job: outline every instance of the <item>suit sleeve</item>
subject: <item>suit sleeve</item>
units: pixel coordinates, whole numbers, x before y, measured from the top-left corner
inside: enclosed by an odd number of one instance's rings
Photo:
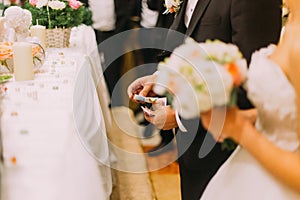
[[[268,45],[272,43],[277,43],[279,39],[281,30],[281,0],[232,0],[231,11],[232,35],[232,39],[233,43],[237,44],[249,64],[251,57],[252,53],[260,48]]]
[[[277,43],[280,37],[281,27],[281,0],[232,0],[231,12],[232,34],[232,42],[237,45],[246,59],[249,65],[251,58],[251,56],[254,51],[273,43],[273,45]],[[246,91],[241,86],[238,95],[238,101],[237,103],[240,109],[248,109],[253,107],[253,106],[247,97]]]

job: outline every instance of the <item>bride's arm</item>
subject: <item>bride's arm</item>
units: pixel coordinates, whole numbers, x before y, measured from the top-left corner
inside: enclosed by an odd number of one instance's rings
[[[300,78],[299,80],[300,74],[300,59],[299,55],[300,49],[300,44],[296,42],[295,43],[295,38],[297,38],[300,33],[300,27],[298,23],[296,24],[290,25],[286,28],[291,32],[289,32],[288,39],[287,43],[288,43],[290,48],[288,52],[289,52],[289,64],[286,69],[286,71],[288,78],[292,83],[295,90],[297,96],[298,114],[298,132],[299,142],[300,140]]]
[[[257,118],[257,111],[254,107],[253,109],[241,110],[239,112],[249,119],[252,124],[255,124],[255,122]]]
[[[289,26],[290,35],[289,35],[288,39],[292,39],[293,40],[288,40],[287,42],[290,47],[289,51],[289,63],[286,69],[287,74],[288,78],[292,83],[296,93],[297,99],[297,106],[298,112],[297,110],[298,116],[297,120],[298,128],[298,139],[300,142],[300,78],[299,80],[300,72],[300,59],[299,55],[300,47],[299,43],[295,43],[293,39],[297,38],[300,33],[300,29],[298,24],[297,26]],[[286,173],[286,182],[293,186],[299,191],[300,191],[300,174],[299,176],[300,170],[300,145],[298,148],[298,154],[287,153],[287,157],[285,154],[281,154],[284,156],[282,160],[284,164],[286,162],[287,167],[287,171],[291,171]],[[295,174],[294,178],[293,176],[289,177],[291,174],[292,176],[294,172]]]
[[[236,108],[226,109],[226,117],[224,123],[221,135],[217,131],[212,129],[215,127],[209,127],[211,120],[211,112],[205,113],[201,113],[201,117],[202,123],[213,135],[219,141],[225,138],[230,137],[246,149],[271,173],[281,181],[287,185],[293,188],[300,193],[300,153],[286,151],[279,148],[271,142],[265,137],[260,133],[255,128],[252,121],[240,111]],[[215,108],[213,113],[221,113],[224,111],[218,110],[223,108]]]

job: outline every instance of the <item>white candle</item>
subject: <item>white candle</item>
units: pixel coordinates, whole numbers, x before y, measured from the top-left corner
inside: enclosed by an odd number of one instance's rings
[[[31,26],[30,31],[30,33],[32,37],[36,37],[40,40],[41,44],[41,45],[45,51],[46,45],[46,28],[45,26],[37,25],[33,25],[35,26]]]
[[[34,67],[33,63],[32,46],[30,43],[22,42],[17,42],[12,45],[13,54],[13,60],[14,72],[15,80],[18,81],[33,80],[34,78]]]

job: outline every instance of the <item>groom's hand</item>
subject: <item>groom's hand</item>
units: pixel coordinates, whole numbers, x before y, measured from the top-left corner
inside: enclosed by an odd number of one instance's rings
[[[154,96],[154,94],[152,91],[152,89],[155,83],[156,77],[156,75],[148,75],[150,76],[145,76],[138,79],[137,79],[128,86],[127,93],[130,99],[135,102],[139,103],[138,101],[134,99],[134,95],[136,94],[147,97],[148,96]]]
[[[178,127],[176,120],[175,114],[175,110],[174,110],[169,106],[158,106],[160,107],[156,107],[155,110],[149,110],[151,109],[146,110],[149,112],[144,112],[145,118],[147,121],[151,123],[158,128],[164,130],[169,130]]]

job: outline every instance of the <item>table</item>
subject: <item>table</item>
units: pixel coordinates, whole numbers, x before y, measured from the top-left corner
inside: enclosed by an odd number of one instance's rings
[[[99,82],[96,72],[101,74],[101,67],[95,45],[94,37],[78,45],[77,41],[88,31],[91,36],[94,31],[89,27],[83,26],[72,31],[71,42],[71,48],[63,49],[48,49],[44,65],[35,76],[34,81],[19,82],[11,81],[6,84],[7,91],[1,101],[1,110],[2,114],[0,123],[3,147],[3,168],[1,190],[1,199],[6,200],[100,200],[109,199],[112,185],[109,163],[110,158],[108,149],[105,123],[109,123],[109,118],[105,119],[108,101],[98,94],[100,87],[107,96],[101,77]],[[93,44],[95,48],[88,47],[93,51],[87,51],[82,44],[87,45]]]

